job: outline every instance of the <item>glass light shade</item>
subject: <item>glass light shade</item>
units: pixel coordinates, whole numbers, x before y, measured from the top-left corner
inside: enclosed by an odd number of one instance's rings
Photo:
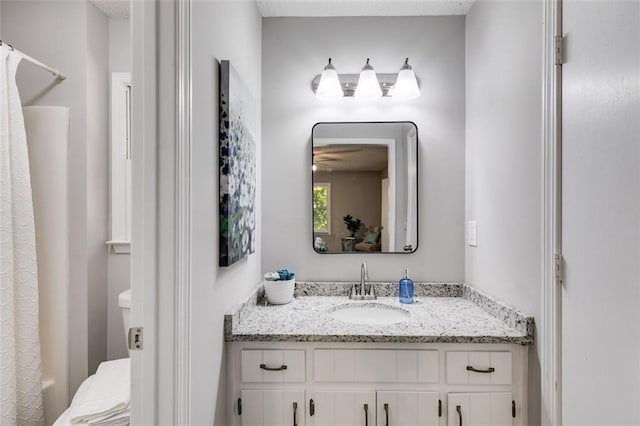
[[[396,82],[392,90],[392,98],[409,99],[414,99],[420,96],[421,92],[418,86],[414,71],[409,68],[407,69],[402,69],[398,74]]]
[[[363,69],[360,74],[357,86],[354,95],[356,98],[363,99],[374,99],[378,98],[382,96],[382,90],[381,88],[375,72],[373,69]]]
[[[327,68],[322,72],[316,93],[316,98],[323,100],[336,100],[341,99],[344,95],[338,75],[337,71],[334,69]]]

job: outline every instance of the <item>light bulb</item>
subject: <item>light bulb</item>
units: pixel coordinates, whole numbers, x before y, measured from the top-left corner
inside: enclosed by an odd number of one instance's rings
[[[416,80],[415,74],[408,62],[408,57],[398,74],[396,82],[394,86],[390,91],[393,98],[408,99],[414,99],[420,96],[421,93]]]
[[[354,95],[356,98],[368,100],[378,98],[382,96],[382,91],[376,74],[369,62],[369,58],[367,58],[366,64],[362,69]]]
[[[316,98],[323,100],[336,100],[341,99],[344,95],[338,75],[337,71],[331,62],[331,57],[329,61],[322,72],[316,93]]]

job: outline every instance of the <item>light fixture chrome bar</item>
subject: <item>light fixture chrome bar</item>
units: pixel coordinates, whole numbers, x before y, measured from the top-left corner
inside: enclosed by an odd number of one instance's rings
[[[361,74],[338,74],[339,78],[345,97],[353,97],[358,83],[359,75]],[[397,73],[383,74],[378,73],[377,76],[381,88],[383,93],[383,97],[389,97],[389,91],[395,83],[398,75]],[[315,93],[318,87],[321,75],[316,75],[312,82],[312,89]]]

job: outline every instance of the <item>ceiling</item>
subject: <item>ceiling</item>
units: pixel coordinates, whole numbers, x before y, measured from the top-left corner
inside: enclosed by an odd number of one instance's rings
[[[335,172],[339,171],[360,172],[380,172],[386,170],[388,165],[388,155],[386,146],[376,145],[334,145],[314,147],[313,149],[314,163],[320,172]]]
[[[464,15],[469,11],[475,0],[255,0],[263,17],[323,17],[346,16],[425,16],[448,15]]]
[[[469,11],[475,0],[255,0],[263,17],[319,17],[352,16],[427,16],[450,15],[464,15]],[[90,0],[94,5],[110,18],[122,19],[130,16],[130,0]]]
[[[111,18],[120,19],[128,18],[130,15],[130,0],[90,0],[94,5],[106,15]]]

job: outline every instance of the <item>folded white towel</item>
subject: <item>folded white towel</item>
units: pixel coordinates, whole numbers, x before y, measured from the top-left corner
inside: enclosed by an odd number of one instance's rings
[[[87,392],[76,399],[71,407],[70,417],[72,425],[107,419],[113,416],[124,413],[128,411],[130,399],[130,358],[125,358],[101,363]]]
[[[130,410],[128,409],[124,411],[124,412],[110,416],[105,418],[105,417],[98,419],[91,420],[88,422],[88,426],[126,426],[130,424]]]
[[[66,409],[63,413],[53,424],[53,426],[70,426],[71,424],[70,420],[71,412],[71,406],[76,404],[78,400],[84,398],[90,387],[95,375],[91,375],[86,380],[82,382],[72,400],[70,407]]]

